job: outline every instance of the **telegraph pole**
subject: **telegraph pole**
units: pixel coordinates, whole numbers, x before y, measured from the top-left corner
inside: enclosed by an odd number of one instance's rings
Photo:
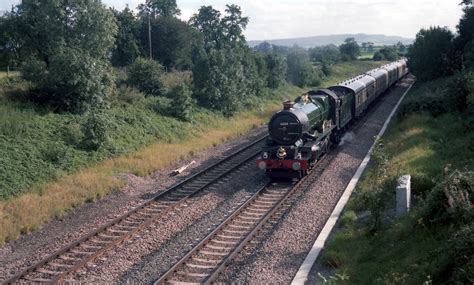
[[[151,60],[152,58],[152,49],[151,32],[151,27],[150,12],[148,14],[148,30],[149,46],[149,54]]]

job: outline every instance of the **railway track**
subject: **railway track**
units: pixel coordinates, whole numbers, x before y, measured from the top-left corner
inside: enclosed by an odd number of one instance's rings
[[[49,284],[54,284],[62,281],[70,274],[77,271],[85,265],[134,235],[136,233],[151,224],[159,218],[182,204],[190,198],[236,170],[254,158],[260,153],[262,142],[268,137],[265,136],[238,150],[221,160],[181,182],[156,195],[138,207],[111,221],[90,233],[69,244],[4,281],[2,284],[9,284],[31,282],[37,282]]]
[[[267,223],[271,219],[281,216],[286,209],[293,204],[296,193],[308,188],[319,176],[334,156],[334,153],[328,153],[317,165],[310,174],[297,183],[268,183],[253,195],[192,249],[155,282],[155,285],[168,284],[209,284],[215,281],[226,266]]]

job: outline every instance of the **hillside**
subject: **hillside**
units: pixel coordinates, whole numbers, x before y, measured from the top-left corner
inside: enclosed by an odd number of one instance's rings
[[[411,44],[413,41],[413,39],[396,36],[390,36],[379,34],[364,34],[350,34],[328,35],[322,35],[310,37],[306,37],[294,38],[283,39],[267,40],[266,42],[277,45],[284,46],[290,46],[297,45],[306,48],[330,44],[340,45],[346,38],[350,37],[354,37],[356,41],[360,43],[365,42],[372,42],[376,45],[391,45],[395,44],[400,41],[404,44]],[[249,46],[253,47],[265,41],[257,40],[254,41],[248,41]]]

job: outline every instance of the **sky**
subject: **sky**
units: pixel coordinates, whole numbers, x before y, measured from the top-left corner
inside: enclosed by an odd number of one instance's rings
[[[247,40],[264,40],[336,34],[361,33],[393,35],[414,38],[420,29],[432,26],[446,26],[454,32],[462,12],[462,7],[458,5],[462,0],[313,0],[210,0],[203,1],[190,0],[176,0],[181,12],[180,19],[187,20],[203,5],[210,5],[223,12],[226,4],[236,4],[241,6],[244,16],[251,18],[245,33]],[[128,4],[130,8],[135,8],[146,0],[101,0],[106,5],[121,10]],[[21,0],[0,0],[0,10],[9,10],[13,4],[17,4]]]

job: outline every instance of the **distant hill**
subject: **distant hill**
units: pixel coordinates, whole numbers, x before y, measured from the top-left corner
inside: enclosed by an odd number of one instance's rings
[[[326,35],[307,37],[294,38],[284,39],[266,40],[266,42],[277,45],[290,47],[296,44],[301,47],[307,48],[324,45],[331,44],[339,45],[344,42],[345,39],[349,37],[354,37],[359,44],[363,42],[372,42],[376,45],[391,45],[395,44],[400,41],[404,44],[411,44],[415,39],[406,38],[398,36],[389,36],[381,34],[340,34],[338,35]],[[253,47],[265,41],[257,40],[254,41],[248,41],[249,46]]]

